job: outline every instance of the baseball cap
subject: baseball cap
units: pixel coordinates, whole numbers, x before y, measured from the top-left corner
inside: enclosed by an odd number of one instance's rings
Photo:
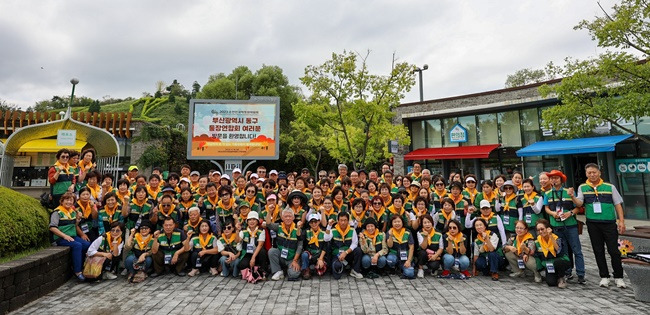
[[[271,170],[269,173],[269,175],[274,175],[272,174],[278,175],[278,171],[276,170]]]
[[[184,177],[180,179],[180,182],[185,182],[190,183],[190,180],[188,178]]]
[[[247,220],[254,219],[259,220],[259,215],[257,211],[251,211],[247,216]]]
[[[250,178],[258,178],[259,180],[259,175],[256,173],[252,173],[250,176]]]
[[[309,214],[309,215],[307,219],[307,222],[311,222],[312,220],[316,220],[320,221],[321,219],[321,215],[318,213],[313,213]]]
[[[277,200],[277,196],[275,194],[271,194],[267,196],[266,199],[267,200],[268,200],[272,199]]]
[[[138,168],[136,165],[131,165],[130,167],[129,165],[128,171],[136,170],[137,172]]]
[[[200,176],[200,173],[197,171],[192,171],[190,174],[190,176],[195,176],[193,175]]]
[[[230,180],[230,176],[226,174],[224,174],[221,176],[221,180],[222,179]]]
[[[234,174],[235,173],[242,173],[241,169],[237,168],[233,169],[232,173]]]
[[[481,200],[480,204],[480,208],[491,208],[491,205],[489,201],[487,200]]]
[[[209,175],[212,176],[216,174],[221,175],[221,172],[217,171],[214,171]]]

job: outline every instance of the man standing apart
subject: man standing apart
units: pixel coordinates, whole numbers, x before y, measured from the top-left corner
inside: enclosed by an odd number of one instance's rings
[[[616,286],[620,288],[625,288],[626,286],[623,280],[623,272],[620,252],[618,248],[618,233],[625,233],[625,227],[622,203],[623,201],[615,186],[602,180],[599,165],[590,163],[585,166],[587,181],[579,186],[576,205],[580,206],[584,204],[588,231],[601,278],[600,287],[608,287],[610,274],[609,273],[605,255],[605,244],[610,257]]]

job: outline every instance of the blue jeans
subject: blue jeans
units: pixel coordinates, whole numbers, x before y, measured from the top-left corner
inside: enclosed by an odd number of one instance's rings
[[[59,246],[65,246],[70,247],[73,266],[73,270],[75,274],[82,272],[83,257],[86,253],[90,245],[90,242],[86,241],[76,235],[73,242],[69,242],[61,238],[57,239],[56,244]]]
[[[361,264],[363,269],[367,269],[371,268],[371,258],[373,258],[369,255],[365,254],[362,258]],[[384,256],[380,256],[377,261],[377,266],[380,270],[381,269],[385,267],[387,263],[387,258]]]
[[[581,247],[578,231],[578,227],[577,226],[565,227],[554,227],[553,229],[555,234],[562,239],[562,246],[568,250],[568,246],[571,248],[575,257],[574,262],[575,262],[576,272],[578,276],[585,276],[585,269],[584,258]],[[569,276],[572,272],[572,268],[569,268],[565,273]]]
[[[135,255],[131,254],[126,258],[125,263],[125,267],[128,271],[131,274],[135,273],[135,271],[133,267],[133,263],[139,259],[139,257],[136,258]],[[153,262],[153,260],[151,256],[147,256],[145,259],[145,267],[144,271],[147,272],[150,270]]]
[[[494,273],[498,272],[500,266],[501,266],[503,259],[498,253],[493,251],[494,252],[489,252],[486,256],[482,255],[479,255],[475,263],[477,270],[482,271],[484,275],[488,275],[488,272]]]
[[[451,269],[455,262],[455,257],[449,254],[444,254],[443,259],[443,270],[451,270]],[[465,255],[463,255],[459,257],[459,267],[461,271],[466,271],[469,267],[470,263],[469,258]]]
[[[386,258],[386,262],[389,268],[394,268],[398,265],[402,271],[404,277],[409,278],[414,278],[415,276],[415,270],[413,264],[411,264],[411,266],[407,268],[404,267],[404,263],[405,261],[398,260],[398,259],[397,255],[393,254],[388,254]]]
[[[222,267],[222,276],[226,277],[231,274],[232,274],[233,277],[238,277],[239,274],[238,265],[240,261],[240,258],[238,258],[233,261],[229,263],[226,262],[227,257],[225,256],[221,256],[219,260],[220,263]],[[232,272],[229,271],[232,269]]]

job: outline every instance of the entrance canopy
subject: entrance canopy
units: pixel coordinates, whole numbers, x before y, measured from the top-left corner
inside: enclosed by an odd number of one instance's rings
[[[604,152],[608,152],[615,151],[616,144],[629,138],[633,135],[630,134],[621,135],[600,137],[583,138],[567,140],[555,140],[538,142],[516,151],[517,156],[523,157],[532,156],[555,155],[578,154]]]
[[[70,109],[64,118],[60,120],[41,123],[30,125],[17,129],[9,136],[4,144],[4,151],[2,155],[2,162],[0,170],[1,178],[1,184],[4,186],[10,186],[13,173],[13,157],[19,155],[19,152],[26,152],[20,149],[28,148],[43,149],[37,152],[55,152],[62,148],[76,149],[80,144],[82,148],[87,143],[95,149],[96,153],[97,166],[99,172],[116,171],[119,154],[119,146],[117,141],[111,133],[103,129],[74,120],[70,116]],[[58,130],[76,130],[76,144],[73,146],[56,146],[56,138]],[[118,174],[113,174],[116,178]]]
[[[437,160],[446,159],[475,159],[488,158],[492,151],[500,146],[500,144],[493,144],[491,145],[463,146],[456,147],[436,148],[421,148],[408,153],[404,157],[405,160],[420,160],[439,159]]]

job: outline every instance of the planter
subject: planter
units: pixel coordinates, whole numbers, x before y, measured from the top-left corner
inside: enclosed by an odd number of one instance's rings
[[[619,248],[624,258],[628,252],[632,252],[645,253],[650,252],[650,229],[640,228],[642,229],[638,229],[627,231],[623,234],[619,235]]]
[[[647,289],[650,288],[650,264],[638,260],[632,259],[623,259],[623,266],[624,270],[631,282],[631,285],[633,289],[636,300],[644,302],[650,302],[650,290]]]

